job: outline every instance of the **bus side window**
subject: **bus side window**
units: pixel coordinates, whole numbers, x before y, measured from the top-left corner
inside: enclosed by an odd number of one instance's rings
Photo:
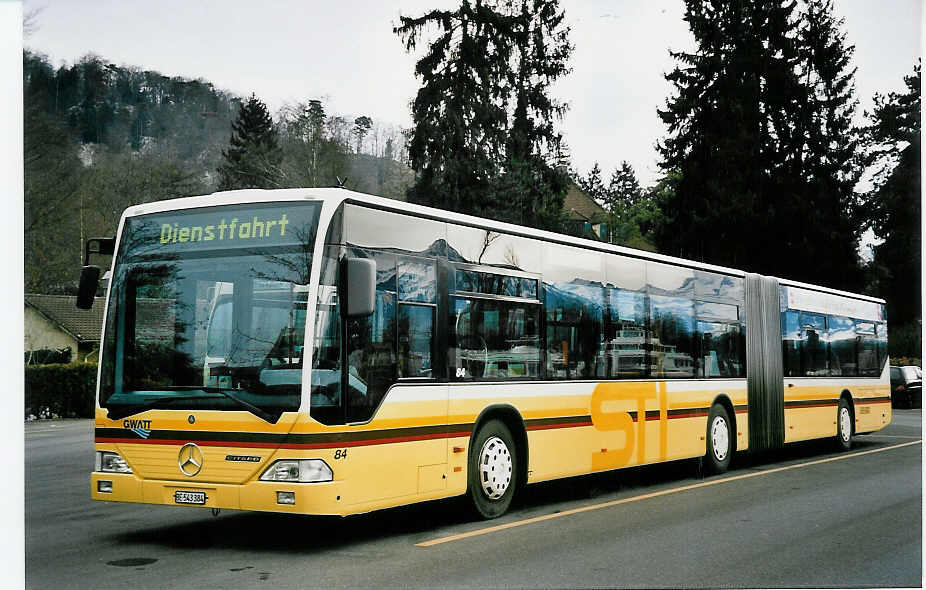
[[[437,292],[436,263],[431,260],[406,257],[399,257],[397,275],[399,304],[398,311],[398,378],[434,378],[432,363]]]
[[[870,322],[864,322],[855,320],[855,332],[857,341],[858,353],[858,374],[861,376],[872,376],[876,377],[879,375],[880,367],[878,363],[878,350],[875,329],[875,325]]]
[[[322,262],[316,309],[316,315],[314,329],[310,413],[313,418],[323,424],[339,424],[344,422],[344,411],[341,392],[341,323],[336,282],[340,249],[336,246],[328,246]]]
[[[397,301],[397,286],[396,258],[395,254],[374,250],[364,250],[354,249],[350,254],[368,256],[376,261],[377,282],[374,312],[369,317],[346,320],[347,352],[347,374],[346,401],[348,405],[347,422],[362,422],[370,419],[387,391],[397,378],[396,346],[397,324],[396,305]]]
[[[803,376],[825,376],[828,370],[827,365],[827,349],[825,325],[825,318],[821,315],[801,312],[800,316],[801,328],[801,355],[803,372]]]
[[[858,374],[858,358],[857,343],[854,321],[844,316],[827,316],[827,338],[829,349],[829,374],[833,376],[854,376]]]
[[[799,313],[795,311],[785,311],[781,313],[781,325],[783,356],[783,362],[784,376],[791,377],[801,376],[801,334],[799,317]]]

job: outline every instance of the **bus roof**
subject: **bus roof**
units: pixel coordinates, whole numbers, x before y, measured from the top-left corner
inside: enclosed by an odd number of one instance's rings
[[[570,245],[647,260],[741,277],[745,277],[746,271],[669,256],[562,234],[400,201],[339,188],[292,188],[288,189],[246,189],[218,192],[212,194],[153,202],[130,207],[123,213],[125,217],[183,209],[235,204],[283,201],[316,200],[332,201],[338,206],[342,201],[365,204],[381,209],[496,231]],[[885,303],[883,299],[780,278],[779,283],[784,286],[789,286],[879,303]]]

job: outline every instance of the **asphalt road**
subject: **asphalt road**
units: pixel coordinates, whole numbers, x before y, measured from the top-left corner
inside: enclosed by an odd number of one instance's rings
[[[693,460],[530,486],[507,516],[491,522],[471,521],[457,501],[434,502],[341,519],[224,511],[217,517],[202,509],[90,502],[88,477],[92,467],[92,426],[90,421],[32,422],[25,427],[25,585],[30,588],[233,588],[272,585],[276,587],[723,587],[922,586],[922,455],[920,410],[897,410],[892,426],[874,435],[857,437],[851,453],[837,453],[826,443],[802,443],[768,456],[737,456],[731,471],[723,476],[701,477]]]

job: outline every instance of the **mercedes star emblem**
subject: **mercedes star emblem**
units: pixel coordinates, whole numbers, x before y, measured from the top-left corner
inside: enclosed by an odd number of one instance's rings
[[[182,446],[178,455],[178,464],[181,471],[187,476],[192,477],[198,474],[202,468],[204,460],[201,449],[194,443],[190,442]]]

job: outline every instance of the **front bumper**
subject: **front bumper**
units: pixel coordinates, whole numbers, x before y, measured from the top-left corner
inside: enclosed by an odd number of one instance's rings
[[[232,509],[322,515],[342,515],[347,513],[345,504],[342,500],[341,485],[339,481],[316,483],[296,483],[253,481],[242,484],[215,484],[204,482],[187,482],[176,480],[144,480],[133,474],[126,474],[103,472],[92,472],[90,484],[92,500],[162,505]],[[175,500],[175,491],[201,491],[206,493],[205,505],[178,504]],[[294,492],[295,504],[278,504],[277,492]],[[112,492],[99,492],[100,480],[112,482]]]

